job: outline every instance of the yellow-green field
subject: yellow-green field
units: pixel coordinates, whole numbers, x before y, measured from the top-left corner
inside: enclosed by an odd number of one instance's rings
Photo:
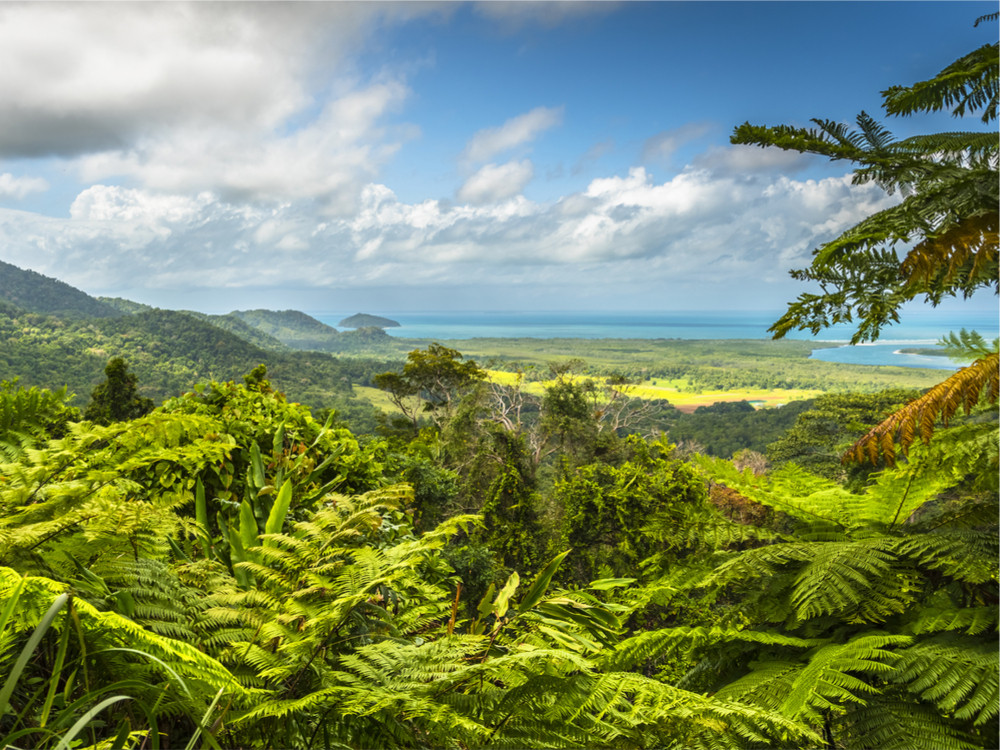
[[[691,411],[699,406],[710,405],[719,402],[740,401],[745,400],[760,408],[772,407],[792,401],[812,398],[821,394],[820,390],[788,389],[755,389],[709,390],[694,392],[682,390],[686,382],[658,379],[627,386],[625,390],[629,396],[648,400],[665,399],[682,411]],[[390,400],[387,394],[379,389],[354,385],[354,393],[385,412],[398,413],[398,409]],[[512,386],[517,384],[519,377],[516,373],[497,370],[486,370],[490,381],[501,385]],[[526,381],[522,383],[522,391],[540,397],[555,381]],[[601,383],[605,378],[597,377],[571,376],[575,380],[589,379]]]
[[[759,408],[773,407],[793,401],[808,399],[820,395],[823,391],[798,389],[737,389],[722,391],[683,392],[671,387],[659,385],[655,386],[648,382],[628,388],[629,396],[645,399],[665,399],[682,411],[692,410],[698,406],[709,405],[719,402],[740,401],[746,400]]]
[[[377,388],[357,385],[353,385],[352,390],[355,395],[367,401],[380,410],[387,413],[402,413],[394,403],[390,399],[387,393]]]
[[[821,390],[789,389],[745,389],[684,391],[686,381],[656,379],[628,386],[624,389],[628,396],[647,400],[664,399],[682,410],[718,402],[741,401],[745,400],[759,407],[771,407],[792,401],[812,398],[821,394]],[[517,384],[518,374],[497,370],[487,370],[489,381],[510,386]],[[555,380],[525,382],[522,386],[523,391],[540,396]],[[590,379],[600,384],[606,379],[598,376],[572,376],[574,380]]]

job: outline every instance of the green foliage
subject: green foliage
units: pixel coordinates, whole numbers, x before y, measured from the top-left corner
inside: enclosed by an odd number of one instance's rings
[[[716,641],[729,640],[732,661],[729,670],[712,669],[711,649],[699,643],[702,668],[691,671],[692,679],[723,698],[737,698],[799,718],[823,733],[830,746],[870,747],[874,737],[889,747],[988,747],[997,730],[997,508],[995,492],[972,496],[957,487],[983,485],[968,479],[996,461],[995,425],[981,423],[938,433],[928,448],[912,451],[907,465],[882,472],[859,495],[789,464],[764,477],[703,457],[698,462],[709,475],[753,500],[779,510],[791,520],[784,533],[767,544],[728,556],[686,586],[702,587],[723,613],[738,601],[738,633],[715,632]],[[771,634],[776,626],[782,635],[811,640],[814,644],[777,641]],[[641,642],[628,658],[648,658],[653,651]],[[756,640],[747,633],[750,628],[762,635]]]
[[[729,458],[741,450],[765,451],[769,445],[782,438],[805,410],[813,408],[815,401],[811,399],[789,403],[778,408],[754,409],[748,402],[724,402],[698,407],[690,414],[680,413],[668,425],[667,434],[671,442],[702,445],[706,454],[722,458]]]
[[[70,318],[111,318],[122,314],[113,307],[97,300],[61,281],[47,277],[30,270],[23,270],[0,260],[0,299],[24,311],[53,315]]]
[[[977,331],[967,331],[963,328],[959,333],[951,332],[937,344],[944,349],[945,354],[954,360],[965,362],[981,358],[997,352],[1000,347],[1000,339],[996,339],[991,343],[987,342]]]
[[[794,426],[776,441],[767,446],[767,457],[775,466],[792,462],[811,472],[829,479],[864,480],[870,470],[843,466],[841,456],[850,445],[887,416],[918,394],[911,391],[894,389],[871,395],[853,394],[829,394],[817,398],[811,408],[799,414]]]
[[[814,119],[817,130],[783,126],[768,128],[745,124],[736,128],[731,142],[822,154],[834,160],[845,159],[859,165],[854,173],[854,184],[873,182],[889,192],[901,192],[901,203],[871,216],[816,250],[811,267],[791,273],[796,279],[820,283],[821,294],[803,294],[771,329],[777,338],[796,328],[816,332],[832,324],[858,321],[852,342],[875,340],[884,326],[897,321],[902,303],[921,296],[935,306],[946,296],[968,296],[981,287],[998,287],[997,247],[998,143],[994,133],[958,132],[913,137],[899,141],[863,111],[858,117],[856,132],[837,122]],[[949,108],[956,117],[982,110],[983,123],[995,120],[998,70],[996,42],[962,57],[932,79],[906,88],[896,86],[883,92],[886,111],[894,116]],[[913,245],[902,260],[896,255],[896,245]]]
[[[55,391],[44,389],[19,387],[17,379],[13,381],[0,381],[0,460],[12,460],[39,441],[49,437],[57,437],[65,434],[68,423],[80,417],[78,410],[67,405],[70,397],[65,388]]]
[[[387,372],[377,375],[372,379],[373,385],[387,392],[394,405],[411,421],[414,432],[418,431],[420,414],[426,414],[439,426],[452,416],[455,404],[476,382],[485,379],[485,373],[471,360],[463,362],[463,355],[456,350],[434,343],[425,350],[414,350],[410,352],[401,372]]]
[[[497,457],[500,463],[495,477],[487,490],[482,510],[484,525],[484,542],[494,553],[499,561],[509,569],[532,570],[537,563],[540,531],[537,516],[538,497],[534,490],[534,468],[526,450],[523,437],[500,430],[494,430],[492,436]]]
[[[690,510],[704,505],[705,493],[703,484],[687,465],[672,456],[672,447],[663,440],[650,444],[632,435],[626,440],[630,458],[618,466],[591,464],[578,468],[565,479],[556,483],[553,493],[558,503],[565,509],[560,544],[574,550],[571,579],[579,584],[598,578],[635,575],[640,563],[658,550],[663,541],[647,534],[646,527],[655,517],[666,523],[667,516],[687,520]]]
[[[125,359],[139,379],[141,396],[157,401],[184,393],[193,383],[238,378],[264,361],[276,382],[294,399],[316,407],[333,407],[363,424],[374,420],[372,408],[351,396],[350,382],[363,382],[386,363],[363,360],[336,360],[328,355],[309,352],[278,352],[263,350],[222,329],[189,314],[157,309],[113,319],[61,319],[0,310],[0,378],[18,378],[26,386],[55,388],[66,386],[70,392],[88,394],[101,379],[110,354]]]
[[[106,379],[93,388],[91,400],[84,413],[86,419],[102,424],[126,421],[140,417],[152,410],[153,404],[151,399],[140,396],[137,389],[137,376],[129,371],[126,361],[118,356],[110,360],[105,368]]]

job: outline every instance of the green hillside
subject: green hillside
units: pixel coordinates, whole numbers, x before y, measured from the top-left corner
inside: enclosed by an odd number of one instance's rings
[[[280,342],[291,349],[345,354],[398,357],[413,349],[413,342],[402,342],[389,336],[378,326],[366,326],[353,331],[341,332],[304,313],[295,310],[275,311],[258,309],[245,311],[235,311],[226,316],[236,318]],[[238,335],[242,335],[238,330],[233,331]]]
[[[123,314],[114,308],[59,280],[0,261],[0,298],[26,311],[54,315],[65,318],[111,318]]]
[[[292,348],[273,336],[232,314],[218,315],[210,315],[193,311],[184,311],[188,314],[198,318],[229,332],[243,340],[261,348],[271,351],[288,351]]]
[[[339,334],[335,329],[301,312],[293,310],[276,311],[261,309],[233,311],[230,315],[271,336],[290,347],[297,349],[324,349],[337,339]]]
[[[103,379],[104,366],[111,357],[122,356],[138,376],[141,394],[158,402],[191,389],[192,384],[228,380],[241,381],[243,376],[259,364],[266,364],[274,386],[287,393],[288,398],[316,408],[334,407],[371,425],[371,407],[353,398],[350,382],[362,382],[390,365],[386,362],[355,359],[341,363],[330,355],[313,352],[274,352],[258,347],[211,323],[184,312],[156,310],[110,319],[78,320],[0,309],[0,380],[19,378],[22,385],[55,388],[67,386],[77,405],[85,405],[94,386]]]
[[[155,310],[155,307],[120,297],[107,297],[99,296],[96,299],[104,304],[112,307],[122,313],[130,315]]]

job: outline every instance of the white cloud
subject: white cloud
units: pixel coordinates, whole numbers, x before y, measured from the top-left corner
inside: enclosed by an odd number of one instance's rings
[[[32,193],[44,192],[49,189],[49,184],[44,178],[28,177],[16,177],[10,173],[2,173],[0,176],[0,199],[7,198],[21,199]]]
[[[415,131],[412,127],[387,128],[382,122],[409,94],[406,84],[385,71],[368,81],[358,80],[350,57],[377,24],[417,15],[450,12],[421,4],[343,3],[178,3],[0,3],[0,69],[19,73],[0,77],[0,158],[64,157],[68,169],[87,182],[126,179],[141,187],[173,192],[209,190],[231,200],[315,199],[332,214],[352,211],[361,187],[377,178],[379,169]]]
[[[517,162],[510,162],[501,165],[487,164],[466,180],[457,193],[458,200],[475,204],[494,203],[518,195],[532,178],[534,173],[533,165],[528,159]]]
[[[469,141],[462,155],[463,162],[481,162],[486,161],[501,153],[508,151],[531,141],[544,131],[561,124],[563,113],[562,108],[537,107],[531,111],[508,120],[501,126],[477,131]]]
[[[106,5],[85,3],[30,3],[0,5],[0,68],[19,72],[0,78],[0,116],[6,125],[0,132],[0,153],[22,156],[67,155],[127,146],[137,137],[193,121],[220,123],[254,129],[273,127],[308,102],[300,82],[299,54],[288,54],[300,45],[314,46],[315,11],[283,15],[267,4],[241,6],[239,15],[210,3],[118,3]]]
[[[816,161],[819,157],[794,151],[787,151],[776,148],[762,148],[755,146],[741,144],[728,146],[712,146],[705,152],[696,156],[692,161],[692,166],[696,168],[707,169],[717,173],[734,174],[750,174],[770,172],[792,173],[803,170]]]
[[[334,214],[353,211],[359,190],[376,176],[378,169],[397,150],[405,133],[391,133],[378,126],[381,118],[405,98],[408,89],[398,82],[387,81],[354,91],[330,102],[310,124],[288,135],[261,135],[223,129],[177,129],[170,137],[143,142],[128,151],[115,151],[81,157],[77,166],[83,180],[92,181],[128,175],[147,187],[165,191],[212,190],[231,200],[259,200],[317,198]]]
[[[0,241],[7,261],[61,277],[92,292],[107,293],[132,286],[138,277],[151,289],[233,288],[271,286],[338,289],[393,285],[491,284],[566,285],[608,285],[674,288],[684,285],[782,281],[788,269],[807,263],[810,250],[893,200],[873,186],[851,186],[849,176],[812,180],[745,178],[692,169],[658,183],[640,166],[623,175],[592,180],[585,190],[552,203],[536,203],[512,192],[531,163],[511,162],[508,179],[486,180],[478,196],[490,201],[452,205],[437,200],[403,203],[387,187],[372,183],[362,191],[356,214],[318,220],[312,202],[300,199],[266,206],[231,202],[207,191],[191,198],[100,184],[85,191],[74,202],[70,219],[54,219],[16,211],[0,211]],[[291,253],[295,262],[279,262]]]

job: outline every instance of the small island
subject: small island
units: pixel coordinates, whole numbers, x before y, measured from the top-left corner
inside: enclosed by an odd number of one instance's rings
[[[384,317],[362,313],[358,313],[340,321],[337,327],[346,328],[352,328],[375,327],[379,328],[396,327],[402,326],[398,322]]]

